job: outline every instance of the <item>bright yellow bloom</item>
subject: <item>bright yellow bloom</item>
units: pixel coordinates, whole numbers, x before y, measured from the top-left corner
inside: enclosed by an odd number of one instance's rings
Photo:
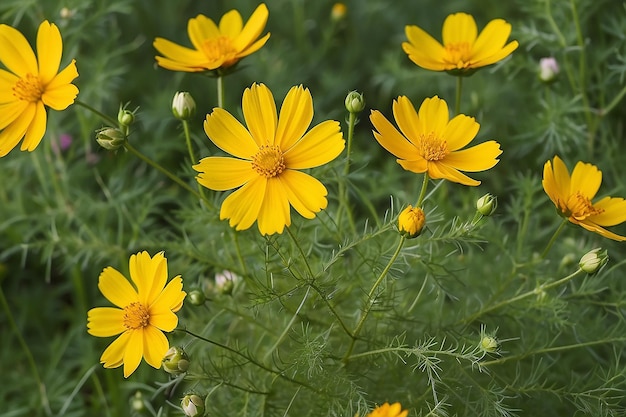
[[[401,411],[401,403],[397,402],[391,405],[389,403],[385,403],[375,409],[366,416],[368,417],[406,417],[408,414],[408,410]]]
[[[626,241],[626,237],[618,235],[603,228],[602,226],[613,226],[626,221],[626,201],[622,198],[605,197],[594,204],[591,201],[598,191],[602,180],[602,173],[596,166],[578,161],[572,172],[571,177],[565,163],[556,155],[552,162],[548,160],[544,166],[542,185],[545,191],[561,215],[566,218],[572,223],[599,234],[604,237],[618,241]]]
[[[478,186],[480,182],[465,175],[459,171],[478,172],[488,170],[497,164],[497,158],[502,152],[498,143],[494,141],[488,141],[467,149],[459,150],[474,139],[479,129],[479,125],[472,116],[458,115],[450,121],[447,103],[436,96],[425,99],[417,113],[413,105],[407,97],[401,95],[393,103],[394,118],[400,129],[400,132],[377,110],[371,111],[370,120],[376,130],[373,132],[376,139],[384,148],[397,157],[397,161],[404,169],[417,173],[427,172],[431,179],[444,179],[470,186]]]
[[[230,226],[240,230],[248,229],[256,220],[260,232],[265,235],[283,232],[284,227],[291,224],[290,205],[303,217],[313,219],[316,213],[327,206],[327,191],[323,184],[313,177],[298,170],[312,168],[328,163],[341,153],[345,145],[338,122],[333,120],[324,121],[306,132],[313,118],[313,104],[310,92],[301,86],[292,87],[286,95],[278,117],[272,92],[264,84],[254,84],[244,91],[242,103],[243,115],[248,129],[224,109],[216,108],[205,118],[204,129],[207,135],[216,146],[235,157],[206,157],[192,168],[201,173],[197,177],[198,182],[209,189],[221,191],[239,188],[226,198],[221,207],[220,219],[230,219]]]
[[[167,261],[162,251],[153,257],[144,251],[130,257],[129,268],[132,284],[119,272],[111,267],[105,268],[100,275],[98,287],[104,296],[117,307],[95,307],[88,312],[88,333],[97,337],[107,337],[119,335],[102,354],[100,360],[105,368],[115,368],[124,365],[124,377],[131,375],[137,368],[143,356],[149,365],[158,369],[169,348],[169,343],[163,332],[170,332],[178,325],[178,319],[175,313],[181,308],[186,294],[182,289],[182,279],[178,275],[166,285],[168,273],[167,268]]]
[[[188,34],[194,49],[187,48],[160,37],[156,38],[153,45],[163,56],[156,56],[157,63],[162,67],[173,71],[197,72],[210,70],[225,69],[234,65],[241,59],[259,50],[266,42],[270,36],[269,32],[259,40],[258,38],[265,27],[269,13],[266,5],[262,3],[255,10],[244,26],[240,13],[236,10],[231,10],[221,17],[218,27],[210,18],[200,14],[195,18],[191,18],[188,23]]]
[[[503,59],[512,53],[518,46],[518,41],[513,41],[505,45],[511,31],[511,25],[502,19],[495,19],[489,22],[478,36],[477,31],[477,26],[473,17],[465,13],[456,13],[448,16],[444,21],[442,33],[443,45],[419,27],[409,25],[404,28],[408,41],[402,44],[403,49],[415,64],[425,69],[437,71],[452,71],[456,74],[468,75],[478,68],[493,64]]]
[[[409,205],[398,215],[398,229],[401,235],[410,239],[419,236],[425,224],[425,215],[423,211],[420,207],[414,207]]]
[[[78,75],[74,59],[61,72],[59,68],[62,54],[62,38],[56,25],[43,21],[39,27],[37,37],[37,57],[24,36],[16,29],[4,24],[0,25],[0,61],[9,71],[0,69],[0,131],[0,157],[7,155],[23,139],[21,151],[33,151],[38,145],[45,134],[47,122],[46,106],[56,110],[63,110],[73,103],[78,93],[77,87],[71,83]]]

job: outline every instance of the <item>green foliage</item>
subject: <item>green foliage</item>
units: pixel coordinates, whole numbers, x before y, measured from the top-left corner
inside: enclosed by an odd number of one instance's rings
[[[626,158],[622,149],[626,68],[625,5],[613,0],[483,2],[348,1],[345,19],[332,22],[330,1],[268,0],[270,41],[225,79],[225,108],[241,119],[241,93],[255,81],[267,84],[279,102],[291,86],[302,84],[310,89],[315,103],[315,122],[338,119],[347,138],[345,95],[353,89],[364,93],[366,108],[355,127],[349,173],[343,175],[347,154],[311,172],[328,187],[329,206],[312,221],[292,213],[292,226],[282,234],[263,237],[255,227],[237,233],[219,218],[219,206],[227,194],[204,190],[207,201],[200,201],[182,126],[169,111],[175,91],[191,91],[198,111],[190,121],[190,142],[198,158],[221,153],[206,137],[201,122],[218,103],[215,78],[167,71],[156,66],[152,41],[157,35],[187,46],[186,21],[201,12],[215,20],[234,7],[247,19],[258,3],[254,1],[19,0],[0,3],[0,20],[20,29],[33,44],[40,20],[55,21],[64,36],[64,62],[77,58],[79,99],[115,120],[120,104],[139,109],[128,138],[134,149],[175,175],[187,189],[124,148],[112,153],[97,146],[94,132],[112,124],[77,104],[62,112],[50,111],[46,137],[34,153],[14,151],[0,160],[0,280],[2,295],[0,368],[3,372],[0,416],[181,416],[180,398],[192,391],[204,397],[208,416],[364,416],[378,404],[400,402],[411,416],[620,416],[626,413],[624,356],[626,332],[623,246],[568,223],[546,256],[541,255],[561,220],[541,186],[543,163],[557,153],[571,169],[579,159],[597,165],[604,175],[600,195],[624,196]],[[457,11],[472,13],[480,29],[498,16],[510,22],[520,47],[506,60],[464,79],[461,110],[481,123],[477,141],[498,140],[504,151],[496,168],[474,175],[483,182],[477,190],[440,180],[430,182],[424,205],[427,226],[420,236],[398,245],[397,213],[417,200],[422,177],[404,170],[372,138],[369,108],[391,116],[391,99],[406,94],[415,104],[436,94],[454,104],[455,79],[447,74],[426,71],[412,64],[401,49],[406,24],[417,24],[439,39],[444,16]],[[182,274],[185,290],[199,289],[207,298],[199,307],[187,302],[179,314],[179,327],[168,336],[171,345],[183,345],[192,360],[188,373],[174,378],[143,363],[127,381],[120,370],[103,369],[97,361],[110,340],[93,338],[85,332],[87,310],[108,304],[97,289],[98,274],[108,265],[128,274],[128,256],[141,250],[166,252],[170,276]],[[595,247],[607,248],[610,260],[595,276],[579,272],[578,259]],[[554,82],[545,85],[537,77],[540,57],[554,56],[562,69]],[[477,215],[474,201],[488,192],[498,197],[498,209],[490,218]],[[480,344],[484,336],[493,337],[498,349]],[[60,149],[62,134],[71,136],[71,147]],[[225,288],[218,275],[232,279]],[[611,229],[626,234],[624,225]]]

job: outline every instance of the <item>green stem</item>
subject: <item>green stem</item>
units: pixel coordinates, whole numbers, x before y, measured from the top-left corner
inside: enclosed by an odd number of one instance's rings
[[[91,112],[95,114],[108,123],[112,126],[118,126],[118,121],[107,115],[103,113],[91,106],[77,99],[74,103],[83,107]]]
[[[224,76],[220,74],[217,78],[217,98],[218,106],[219,108],[223,108],[224,104]]]
[[[457,75],[456,86],[456,91],[455,110],[455,116],[460,114],[461,98],[463,76],[459,75],[458,77]]]
[[[549,251],[556,240],[556,239],[568,221],[567,219],[563,219],[562,223],[559,226],[548,243],[541,255],[541,259],[544,259]]]
[[[353,350],[355,343],[373,306],[375,302],[376,298],[374,294],[377,289],[387,275],[393,264],[395,262],[399,255],[406,239],[404,236],[401,236],[395,251],[373,285],[368,294],[368,303],[364,310],[362,315],[355,329],[352,333],[352,339],[348,349],[343,358],[343,362],[347,363]]]
[[[428,171],[424,173],[423,181],[418,199],[415,207],[421,207],[422,204],[425,197],[428,185],[429,179]]]
[[[189,123],[187,120],[183,120],[182,123],[186,141],[187,146],[191,162],[191,164],[197,163],[197,160],[193,148],[191,140],[191,136],[190,132]],[[204,187],[199,183],[197,183],[198,191],[202,198],[200,199],[206,201],[207,199],[204,193]]]
[[[343,171],[343,176],[339,182],[339,189],[340,207],[338,211],[336,221],[338,230],[341,230],[341,222],[342,214],[345,210],[352,232],[355,233],[356,229],[354,218],[350,209],[349,204],[348,188],[346,184],[348,175],[350,171],[352,140],[353,142],[354,127],[357,120],[357,114],[350,111],[348,121],[348,131],[346,153],[347,153],[345,165]]]
[[[27,361],[31,369],[34,378],[37,384],[41,398],[41,403],[45,410],[47,415],[52,415],[52,413],[46,393],[45,386],[42,381],[37,368],[36,363],[27,343],[24,339],[16,324],[9,305],[4,294],[4,292],[0,284],[0,302],[5,312],[9,325],[15,334],[22,349],[26,356]]]
[[[624,87],[607,106],[601,110],[599,115],[602,117],[606,116],[622,99],[626,93],[626,86],[624,86]]]

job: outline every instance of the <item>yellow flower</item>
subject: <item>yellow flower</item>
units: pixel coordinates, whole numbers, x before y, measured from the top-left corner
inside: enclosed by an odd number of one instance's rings
[[[417,113],[413,105],[407,97],[401,96],[393,102],[393,114],[402,134],[377,110],[371,111],[370,120],[376,130],[373,132],[376,139],[384,148],[397,157],[397,161],[404,169],[417,173],[427,172],[431,179],[445,179],[465,185],[476,186],[481,183],[465,175],[459,171],[477,172],[490,169],[498,163],[498,157],[502,152],[498,143],[494,141],[485,142],[470,148],[459,150],[475,138],[480,126],[473,117],[458,115],[450,121],[447,103],[436,96],[425,99]]]
[[[124,377],[128,377],[135,371],[143,357],[149,365],[158,369],[169,348],[169,343],[163,332],[170,332],[178,325],[178,319],[175,313],[181,308],[186,294],[182,289],[182,279],[178,275],[166,285],[168,273],[167,268],[167,261],[162,251],[153,257],[144,251],[130,257],[129,268],[132,284],[119,272],[111,267],[105,268],[100,275],[98,286],[103,295],[118,308],[96,307],[88,311],[88,333],[97,337],[107,337],[119,335],[102,354],[100,360],[105,368],[114,368],[124,365]]]
[[[408,414],[408,410],[401,411],[401,403],[397,402],[391,405],[389,403],[385,403],[375,409],[366,416],[368,417],[406,417]]]
[[[230,226],[240,230],[248,229],[256,220],[260,232],[265,235],[283,232],[284,226],[290,226],[290,205],[303,217],[313,219],[316,213],[327,206],[327,191],[323,184],[316,179],[298,170],[311,168],[328,163],[341,153],[345,145],[338,122],[333,120],[324,121],[306,132],[313,118],[313,104],[310,92],[301,86],[292,87],[287,94],[278,117],[275,103],[271,92],[264,84],[254,84],[244,91],[242,103],[243,114],[247,129],[228,112],[218,107],[205,118],[204,129],[207,135],[216,146],[235,157],[206,157],[192,168],[201,173],[197,177],[198,182],[209,189],[221,191],[239,188],[226,198],[221,207],[220,219],[230,219]]]
[[[626,201],[622,198],[605,197],[594,204],[591,201],[598,191],[602,180],[602,173],[596,166],[578,161],[572,172],[571,177],[565,163],[556,155],[552,162],[548,160],[544,166],[542,185],[545,191],[561,215],[566,218],[572,223],[599,234],[604,237],[618,241],[626,241],[626,237],[615,234],[603,228],[602,226],[613,226],[626,221]]]
[[[468,75],[478,68],[493,64],[503,59],[512,53],[518,46],[518,41],[513,41],[505,45],[511,31],[511,25],[502,19],[495,19],[489,22],[481,33],[477,36],[477,27],[474,19],[471,15],[464,13],[456,13],[448,16],[444,21],[442,33],[443,45],[419,27],[409,25],[404,28],[408,41],[402,44],[403,49],[415,64],[425,69],[437,71],[451,71],[456,74]]]
[[[244,26],[240,13],[236,10],[231,10],[221,17],[218,27],[210,18],[200,14],[195,18],[191,18],[188,23],[188,34],[194,49],[187,48],[160,37],[156,38],[153,45],[163,56],[156,56],[157,63],[162,67],[173,71],[197,72],[210,70],[225,69],[234,65],[241,59],[259,50],[266,42],[270,36],[269,32],[259,40],[258,38],[265,27],[269,13],[266,5],[262,3],[255,10]]]
[[[71,83],[78,75],[74,59],[61,72],[59,68],[62,54],[62,38],[56,25],[43,21],[39,27],[37,37],[37,57],[24,36],[16,29],[4,24],[0,25],[0,61],[9,71],[0,69],[0,131],[0,157],[7,155],[23,139],[21,151],[33,151],[38,145],[46,132],[47,116],[45,106],[58,110],[63,110],[73,103],[78,93],[78,88]]]
[[[425,215],[423,211],[420,207],[414,207],[409,205],[399,214],[398,221],[398,228],[401,235],[410,239],[419,236],[425,224]]]

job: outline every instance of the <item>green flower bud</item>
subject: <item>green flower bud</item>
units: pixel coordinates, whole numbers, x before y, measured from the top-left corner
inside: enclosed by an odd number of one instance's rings
[[[197,289],[194,289],[189,292],[186,298],[186,302],[188,302],[195,306],[198,306],[203,305],[206,300],[206,297],[203,292]]]
[[[134,121],[135,119],[135,114],[120,105],[117,118],[121,126],[127,127],[131,125]]]
[[[101,129],[96,132],[96,140],[100,146],[108,150],[116,150],[122,147],[126,140],[126,137],[123,132],[116,128],[107,127]]]
[[[181,406],[185,415],[189,417],[199,417],[203,416],[205,411],[204,402],[203,398],[195,394],[188,394],[183,398],[181,402]]]
[[[588,274],[592,275],[598,272],[608,261],[608,256],[607,251],[600,248],[595,248],[587,253],[580,259],[579,264],[580,269]]]
[[[188,120],[195,115],[196,109],[196,104],[193,98],[189,92],[177,92],[174,96],[172,103],[172,112],[175,117],[180,120]]]
[[[356,91],[350,91],[346,97],[345,102],[345,106],[348,112],[353,113],[359,113],[364,110],[365,106],[365,102],[363,94],[359,93]]]
[[[485,335],[481,340],[480,343],[480,349],[488,353],[495,353],[499,351],[500,349],[500,345],[496,337],[490,336]]]
[[[162,361],[163,368],[166,372],[175,376],[179,375],[186,372],[190,364],[188,356],[182,347],[171,347],[166,353]]]
[[[229,295],[234,291],[235,283],[239,280],[239,276],[228,270],[225,270],[215,275],[215,285],[220,294]]]
[[[413,208],[410,204],[399,214],[398,221],[398,230],[401,235],[410,239],[419,236],[425,224],[425,215],[422,209],[418,207]]]
[[[138,413],[145,411],[146,407],[144,400],[143,395],[141,391],[136,391],[134,395],[130,398],[130,407],[133,412]]]
[[[495,211],[497,207],[497,197],[496,197],[488,193],[478,199],[476,203],[476,208],[479,213],[484,216],[491,216]]]

